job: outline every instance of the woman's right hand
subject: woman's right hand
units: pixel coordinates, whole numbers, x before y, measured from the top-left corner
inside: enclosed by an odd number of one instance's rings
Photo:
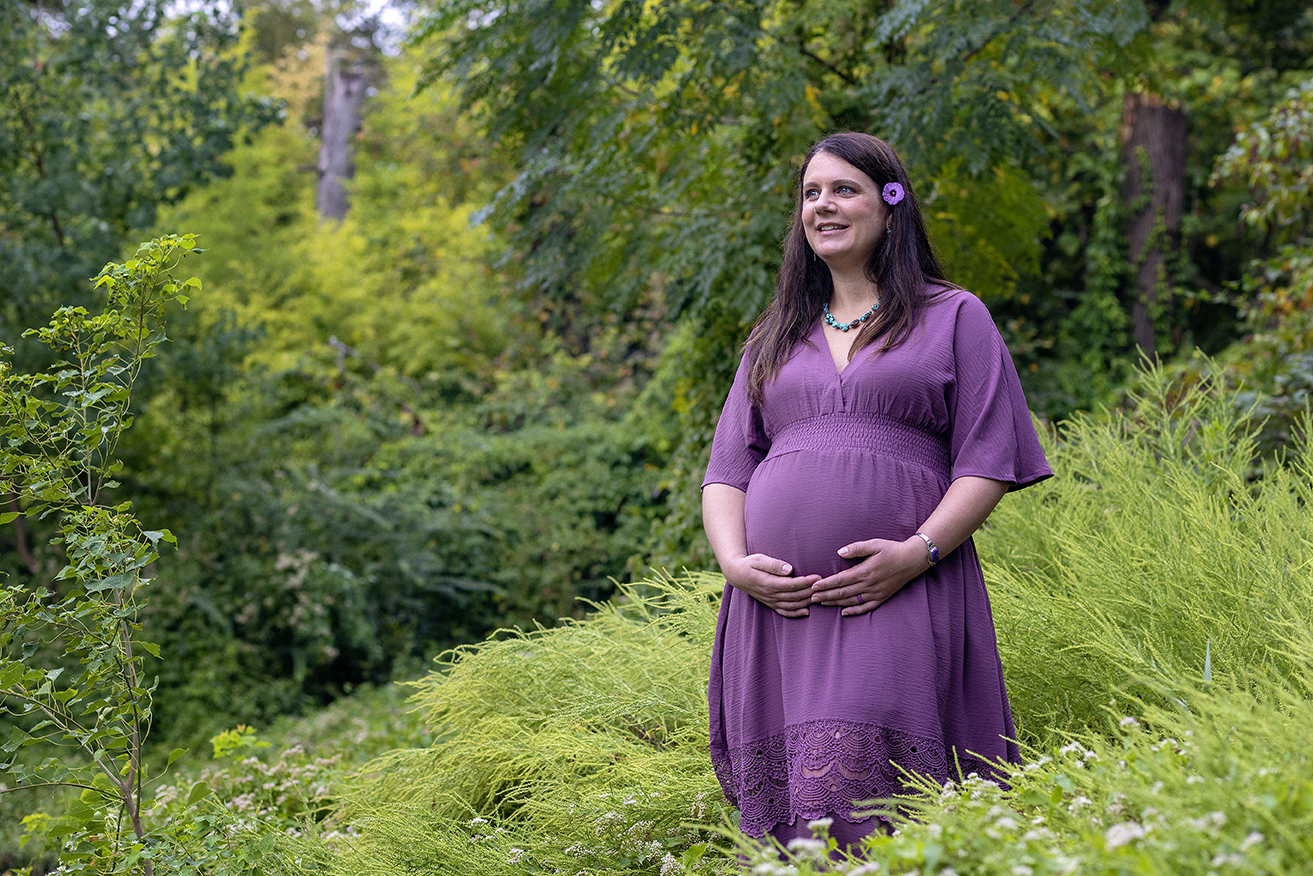
[[[784,617],[792,618],[807,617],[811,603],[812,587],[822,577],[818,575],[792,577],[792,568],[788,563],[762,554],[753,554],[720,563],[727,582],[742,592],[746,593]]]

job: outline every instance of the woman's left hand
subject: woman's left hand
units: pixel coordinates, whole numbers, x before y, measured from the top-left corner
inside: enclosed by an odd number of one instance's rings
[[[816,582],[812,589],[812,604],[842,607],[842,616],[855,616],[872,611],[895,594],[910,581],[927,570],[929,566],[924,540],[914,536],[903,542],[875,539],[852,543],[839,549],[838,554],[847,559],[865,558],[855,566]]]

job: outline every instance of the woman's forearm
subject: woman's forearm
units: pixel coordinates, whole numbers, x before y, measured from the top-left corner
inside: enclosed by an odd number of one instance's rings
[[[746,497],[745,492],[725,484],[711,483],[702,489],[702,507],[704,528],[713,551],[722,570],[730,561],[747,556],[744,513]]]
[[[1008,489],[1009,483],[980,477],[965,476],[954,480],[932,514],[928,517],[919,530],[931,539],[939,549],[941,557],[946,556],[967,540],[986,520]]]

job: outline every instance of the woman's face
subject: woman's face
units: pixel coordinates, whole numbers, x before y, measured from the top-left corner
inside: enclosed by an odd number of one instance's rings
[[[808,164],[802,186],[802,221],[807,239],[814,252],[834,271],[861,271],[886,230],[890,210],[882,199],[880,187],[862,171],[838,157],[825,152],[818,152]]]

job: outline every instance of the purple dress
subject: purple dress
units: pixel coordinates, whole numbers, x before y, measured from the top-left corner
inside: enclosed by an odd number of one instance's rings
[[[807,618],[787,619],[730,585],[724,590],[713,652],[709,687],[711,759],[727,798],[741,811],[740,830],[750,835],[807,836],[806,820],[828,815],[836,820],[830,834],[851,842],[871,828],[851,817],[853,802],[903,792],[900,767],[943,781],[973,772],[989,773],[981,758],[1019,760],[989,603],[977,554],[970,539],[874,611],[842,618],[838,607],[813,606]],[[705,483],[723,483],[746,491],[745,519],[748,551],[788,561],[797,575],[831,575],[853,564],[836,554],[843,544],[873,538],[904,540],[917,533],[956,476],[981,476],[1024,487],[1050,475],[1010,356],[985,306],[967,291],[949,290],[931,298],[920,324],[900,346],[883,354],[870,345],[856,354],[841,373],[836,370],[819,321],[754,407],[746,396],[746,366],[741,364],[718,424]]]

